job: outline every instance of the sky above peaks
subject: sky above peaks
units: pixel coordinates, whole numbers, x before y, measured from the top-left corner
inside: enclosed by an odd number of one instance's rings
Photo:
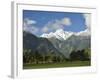
[[[43,11],[39,11],[27,10],[23,10],[23,30],[26,31],[30,32],[38,36],[43,35],[41,34],[47,33],[54,32],[59,29],[63,29],[65,31],[77,32],[84,31],[86,29],[90,29],[90,14],[77,13],[65,12],[59,12]]]

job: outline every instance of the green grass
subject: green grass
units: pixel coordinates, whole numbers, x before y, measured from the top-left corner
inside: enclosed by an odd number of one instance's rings
[[[67,67],[77,67],[86,66],[90,66],[91,65],[90,61],[72,61],[74,62],[67,61],[69,62],[57,63],[53,63],[39,64],[25,64],[23,65],[23,69],[38,69],[41,68],[39,69],[44,68],[54,68]]]

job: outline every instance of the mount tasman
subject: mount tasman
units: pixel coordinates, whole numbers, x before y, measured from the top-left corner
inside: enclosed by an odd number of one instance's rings
[[[91,45],[90,41],[91,43],[91,38],[90,31],[87,29],[83,31],[77,32],[64,31],[63,29],[60,29],[56,30],[53,34],[53,32],[48,33],[50,34],[42,34],[41,37],[43,38],[47,38],[59,52],[60,52],[67,58],[69,58],[70,53],[74,50],[76,51],[79,50],[86,49],[90,48],[90,43]]]
[[[56,30],[54,33],[52,32],[48,34],[43,34],[39,37],[38,37],[33,34],[29,32],[24,31],[23,36],[23,48],[25,49],[29,49],[33,50],[33,52],[39,51],[38,52],[39,54],[44,55],[49,54],[47,53],[52,53],[54,55],[62,57],[69,58],[71,52],[74,51],[85,49],[89,49],[90,47],[91,38],[90,35],[91,37],[89,30],[85,30],[80,32],[75,33],[77,32],[71,32],[65,31],[62,29],[58,29],[60,30]]]

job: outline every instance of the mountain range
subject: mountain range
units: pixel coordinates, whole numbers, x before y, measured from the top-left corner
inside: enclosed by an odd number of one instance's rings
[[[39,37],[38,37],[33,34],[29,32],[23,31],[23,48],[26,49],[30,49],[34,52],[38,51],[38,53],[42,55],[46,55],[46,54],[50,53],[57,56],[69,58],[70,53],[73,51],[75,51],[85,49],[90,48],[91,36],[89,31],[87,30],[86,30],[79,32],[75,33],[77,32],[71,32],[65,31],[62,29],[57,30],[56,32],[52,32],[47,34],[45,33],[43,34]]]
[[[63,53],[62,55],[61,52],[58,51],[47,38],[38,37],[28,32],[25,32],[24,30],[23,35],[23,49],[28,49],[26,50],[31,49],[34,54],[37,50],[39,54],[44,55],[51,54],[57,56],[64,57]]]
[[[90,31],[87,29],[83,31],[77,32],[69,32],[71,31],[67,32],[69,31],[65,31],[62,29],[57,29],[59,30],[55,30],[57,31],[53,33],[54,32],[51,32],[48,34],[45,33],[41,35],[41,37],[50,38],[54,37],[55,38],[61,40],[66,40],[73,35],[76,36],[90,36]]]
[[[58,50],[67,58],[69,58],[70,53],[74,50],[75,51],[85,49],[90,48],[91,40],[91,38],[90,31],[86,29],[86,30],[79,32],[71,32],[65,31],[62,29],[60,29],[55,32],[54,33],[52,32],[48,34],[42,34],[41,37],[47,38],[54,46],[57,50]]]

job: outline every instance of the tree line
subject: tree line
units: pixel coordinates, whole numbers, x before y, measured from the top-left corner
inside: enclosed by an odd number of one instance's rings
[[[38,64],[51,63],[63,62],[72,61],[85,61],[90,60],[91,56],[90,51],[90,49],[85,49],[81,50],[73,51],[70,53],[69,58],[67,58],[60,56],[56,55],[53,53],[44,54],[40,54],[37,50],[34,52],[30,49],[24,49],[23,52],[23,63],[27,63],[31,64],[29,63],[34,64]]]

